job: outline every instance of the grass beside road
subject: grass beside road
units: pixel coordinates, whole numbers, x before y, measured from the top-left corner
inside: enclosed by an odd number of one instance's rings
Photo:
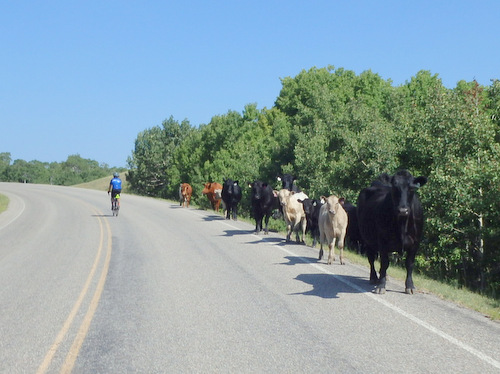
[[[0,194],[0,213],[4,212],[7,208],[9,203],[9,200],[7,196]]]
[[[105,191],[107,191],[109,186],[110,181],[113,177],[111,174],[110,176],[101,178],[90,182],[74,185],[72,187],[84,188],[89,189]],[[128,184],[125,177],[123,172],[121,176],[120,177],[122,180],[122,192],[127,194],[128,190]]]

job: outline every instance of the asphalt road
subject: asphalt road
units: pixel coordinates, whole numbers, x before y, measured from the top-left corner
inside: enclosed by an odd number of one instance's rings
[[[386,295],[374,295],[368,281],[368,268],[348,263],[344,266],[317,261],[318,250],[301,245],[285,243],[282,235],[255,235],[251,224],[239,221],[227,221],[213,212],[182,208],[175,203],[123,194],[120,217],[112,217],[107,192],[64,187],[0,183],[0,192],[10,198],[9,209],[0,216],[0,373],[371,373],[500,373],[500,324],[489,320],[479,314],[427,294],[405,295],[403,283],[389,281]]]

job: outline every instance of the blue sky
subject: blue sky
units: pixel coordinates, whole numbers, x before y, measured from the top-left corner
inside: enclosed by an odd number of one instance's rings
[[[212,1],[131,1],[127,0],[47,1],[0,0],[0,152],[10,152],[13,159],[65,162],[68,155],[75,154],[113,166],[125,166],[139,132],[157,125],[171,116],[179,122],[187,118],[193,126],[210,122],[212,117],[232,110],[242,112],[246,104],[256,103],[259,109],[272,107],[281,89],[281,78],[296,76],[301,70],[331,65],[360,73],[368,69],[397,86],[410,80],[419,70],[429,70],[440,77],[445,87],[454,88],[459,80],[476,81],[489,87],[493,78],[500,78],[500,34],[498,24],[500,1],[406,1],[298,1],[294,0]]]

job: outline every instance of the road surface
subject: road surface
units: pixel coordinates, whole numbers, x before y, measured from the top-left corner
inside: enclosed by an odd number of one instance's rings
[[[479,314],[427,294],[405,295],[403,283],[389,281],[386,295],[374,295],[368,281],[368,268],[348,263],[344,266],[317,261],[318,250],[301,245],[285,243],[281,234],[255,235],[251,224],[239,221],[228,221],[211,211],[182,208],[172,202],[123,194],[120,217],[112,217],[107,192],[65,187],[0,183],[0,192],[10,198],[9,209],[0,216],[0,373],[362,373],[500,373],[500,324],[489,320]]]

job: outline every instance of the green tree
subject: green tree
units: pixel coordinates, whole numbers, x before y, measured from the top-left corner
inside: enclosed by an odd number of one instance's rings
[[[4,152],[0,153],[0,181],[8,181],[7,172],[8,168],[10,167],[11,161],[11,154],[8,152]]]
[[[157,126],[139,133],[135,143],[135,148],[131,157],[128,158],[129,170],[127,178],[133,191],[147,195],[166,197],[172,194],[177,187],[179,171],[171,169],[175,166],[174,159],[174,151],[181,143],[191,130],[191,126],[187,120],[180,124],[171,117],[163,122],[161,127]]]

